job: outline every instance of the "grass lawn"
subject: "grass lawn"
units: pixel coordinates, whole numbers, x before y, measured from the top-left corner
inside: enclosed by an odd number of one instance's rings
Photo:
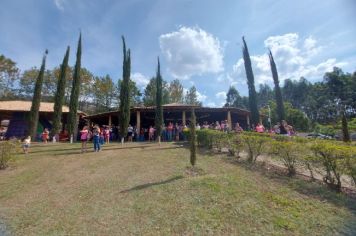
[[[197,160],[198,166],[204,170],[204,174],[193,177],[186,174],[186,168],[189,163],[189,150],[179,145],[165,143],[161,145],[144,143],[130,143],[121,148],[121,144],[105,145],[103,152],[80,154],[80,144],[62,144],[34,145],[26,158],[23,154],[12,162],[9,168],[0,172],[0,219],[12,234],[19,235],[120,235],[138,234],[159,235],[181,234],[188,235],[326,235],[356,235],[356,201],[343,195],[328,191],[325,186],[249,169],[244,164],[235,164],[224,155],[212,155],[201,153]]]

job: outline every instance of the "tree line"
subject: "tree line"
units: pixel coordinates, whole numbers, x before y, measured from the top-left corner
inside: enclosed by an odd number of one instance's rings
[[[96,76],[86,68],[81,67],[80,72],[81,81],[78,104],[78,109],[89,114],[114,110],[119,109],[120,93],[122,82],[121,78],[116,81],[109,75],[101,76]],[[0,100],[32,100],[35,83],[41,69],[35,67],[25,70],[22,72],[16,67],[16,63],[3,55],[0,55]],[[168,82],[162,78],[162,104],[174,103],[178,103],[198,105],[203,105],[198,100],[197,91],[194,85],[185,92],[182,83],[178,79]],[[154,75],[142,91],[132,79],[129,81],[130,91],[130,106],[154,106],[156,101],[156,78]],[[41,101],[46,102],[54,102],[57,86],[61,73],[61,67],[59,66],[52,69],[45,69],[43,76],[42,96]],[[68,65],[65,71],[64,91],[63,96],[65,105],[69,106],[74,73],[74,68]]]
[[[260,112],[268,117],[268,105],[272,111],[271,114],[271,122],[275,123],[284,119],[291,122],[299,129],[306,130],[311,123],[320,123],[324,124],[337,122],[341,120],[345,120],[356,116],[356,73],[344,73],[341,69],[336,67],[330,72],[326,72],[321,81],[312,83],[302,76],[299,80],[286,79],[283,86],[279,85],[277,66],[275,62],[271,51],[268,52],[274,87],[272,88],[267,84],[260,84],[257,93],[255,89],[254,77],[249,53],[245,39],[242,37],[243,43],[242,52],[243,56],[249,93],[249,96],[241,96],[235,87],[231,86],[227,93],[225,107],[236,107],[248,109],[252,112],[251,117],[253,124],[259,123],[259,116]]]

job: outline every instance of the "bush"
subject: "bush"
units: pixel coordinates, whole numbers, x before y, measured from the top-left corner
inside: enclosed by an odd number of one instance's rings
[[[270,138],[266,137],[266,135],[260,135],[256,133],[243,133],[245,134],[241,135],[241,139],[244,144],[245,149],[248,154],[248,162],[252,163],[252,164],[256,162],[257,158],[266,150],[267,145],[266,145],[269,140],[270,142]]]
[[[298,143],[290,141],[274,141],[272,142],[271,143],[271,154],[278,157],[282,162],[285,167],[287,168],[289,177],[290,176],[294,176],[296,173],[296,165],[300,162],[299,157],[300,157],[302,152],[303,152],[303,147]]]
[[[16,150],[17,143],[14,141],[4,141],[0,142],[0,169],[5,169],[7,166],[8,168],[8,162],[14,155],[17,149]]]
[[[232,133],[227,135],[227,140],[228,148],[230,155],[240,157],[239,155],[242,150],[244,146],[241,136],[235,133]]]
[[[330,187],[338,191],[341,191],[341,173],[348,173],[347,167],[347,163],[348,157],[351,153],[350,146],[343,145],[339,145],[333,142],[319,141],[312,145],[310,149],[314,152],[314,156],[312,158],[314,162],[312,163],[320,164],[324,168],[325,172],[323,177],[323,181]]]

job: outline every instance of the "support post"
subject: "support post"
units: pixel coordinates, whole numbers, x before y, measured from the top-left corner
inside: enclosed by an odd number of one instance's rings
[[[250,128],[250,120],[249,115],[246,116],[247,124],[248,128]]]
[[[110,115],[109,114],[108,124],[111,128],[112,122],[112,116]]]
[[[232,129],[231,112],[232,111],[228,110],[227,115],[228,129],[228,131],[231,131]]]
[[[140,111],[137,111],[136,114],[136,125],[137,133],[140,134],[140,130],[141,126],[140,128],[141,121],[140,116]]]
[[[186,114],[184,110],[182,113],[182,125],[185,126],[186,124]]]

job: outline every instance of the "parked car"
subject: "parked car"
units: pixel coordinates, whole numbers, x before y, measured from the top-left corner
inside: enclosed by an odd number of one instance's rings
[[[310,133],[305,137],[309,138],[324,139],[333,139],[333,137],[331,136],[318,133]]]

